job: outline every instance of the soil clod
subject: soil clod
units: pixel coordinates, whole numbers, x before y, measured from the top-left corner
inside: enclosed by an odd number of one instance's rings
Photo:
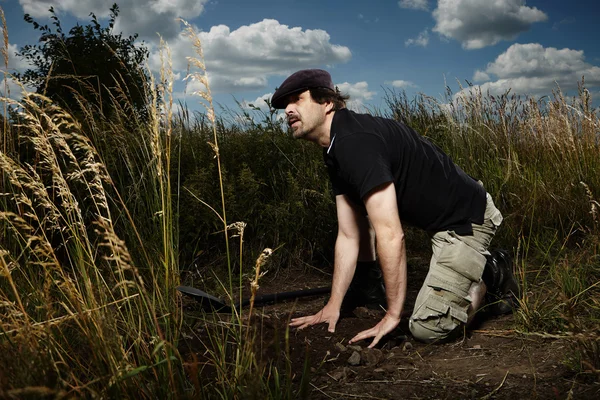
[[[360,365],[361,361],[361,356],[359,352],[357,351],[353,351],[352,355],[348,358],[348,361],[347,361],[349,365],[356,366]]]

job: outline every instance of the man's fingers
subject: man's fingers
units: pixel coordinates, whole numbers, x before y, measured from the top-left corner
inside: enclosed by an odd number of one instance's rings
[[[302,317],[300,318],[296,318],[292,319],[289,325],[293,327],[295,327],[303,324],[306,317]]]
[[[303,329],[312,325],[316,322],[313,321],[315,320],[310,318],[306,320],[305,320],[303,325],[302,325],[297,329]]]
[[[375,335],[375,328],[371,328],[371,329],[363,331],[359,333],[348,342],[351,344],[357,342],[366,338],[371,337]]]
[[[293,327],[298,327],[298,329],[303,329],[309,326],[321,323],[328,323],[328,328],[329,332],[335,332],[335,327],[339,318],[339,311],[336,313],[326,309],[322,309],[319,313],[309,316],[302,317],[296,318],[291,319],[289,325]]]
[[[380,341],[383,336],[382,334],[378,334],[374,339],[370,345],[369,344],[368,348],[372,348]]]
[[[315,315],[303,317],[292,319],[289,325],[293,327],[298,327],[298,329],[303,329],[307,327],[315,324],[321,322],[318,314],[316,315]]]
[[[337,321],[338,320],[331,319],[329,322],[329,324],[328,331],[332,333],[335,332],[335,328]]]
[[[299,327],[299,329],[302,329],[313,324],[314,316],[309,316],[307,317],[303,317],[292,319],[290,323],[290,326],[295,327]]]

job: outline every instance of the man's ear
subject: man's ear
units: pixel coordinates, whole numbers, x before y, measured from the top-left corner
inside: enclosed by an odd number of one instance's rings
[[[334,103],[330,101],[326,103],[326,113],[330,113],[330,112],[334,111]]]

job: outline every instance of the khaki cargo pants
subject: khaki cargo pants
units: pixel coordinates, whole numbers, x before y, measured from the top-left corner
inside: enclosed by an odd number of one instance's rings
[[[427,342],[445,339],[455,332],[462,326],[467,323],[468,317],[467,311],[471,303],[469,291],[472,284],[480,282],[486,262],[490,242],[503,218],[500,212],[495,206],[491,197],[488,193],[483,225],[473,224],[473,236],[461,236],[452,231],[437,232],[432,238],[432,245],[433,253],[428,274],[418,295],[412,315],[409,321],[409,328],[416,339]]]

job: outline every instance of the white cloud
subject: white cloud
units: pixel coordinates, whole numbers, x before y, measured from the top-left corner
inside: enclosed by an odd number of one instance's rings
[[[398,3],[399,7],[407,9],[423,10],[426,11],[428,10],[428,0],[399,0]]]
[[[340,84],[336,84],[339,90],[344,94],[349,95],[351,100],[371,100],[376,93],[368,90],[368,83],[364,81],[355,83],[351,83],[345,82]]]
[[[366,17],[362,14],[358,14],[358,19],[368,24],[373,23],[378,23],[379,21],[379,17],[377,17],[373,20],[374,19],[364,18]]]
[[[245,100],[241,102],[241,107],[245,109],[249,109],[258,108],[263,111],[268,111],[269,109],[268,104],[267,106],[266,100],[270,100],[273,94],[274,93],[268,93],[263,95],[256,98],[255,100],[251,101],[247,101]]]
[[[392,81],[385,82],[395,88],[400,88],[404,89],[405,88],[415,87],[417,86],[413,83],[409,81],[403,80],[396,80]]]
[[[19,46],[15,44],[8,44],[8,71],[19,71],[19,72],[23,71],[29,67],[28,62],[15,55],[19,50]],[[3,58],[1,62],[3,67],[5,67],[4,62],[5,62]],[[2,31],[0,28],[0,35]]]
[[[267,93],[258,97],[252,101],[245,100],[240,103],[240,106],[246,113],[235,113],[233,116],[235,122],[246,127],[247,124],[263,124],[267,118],[273,118],[273,122],[281,123],[283,129],[287,129],[287,119],[284,110],[276,110],[275,114],[272,116],[265,100],[270,100],[272,96],[272,93]]]
[[[426,30],[420,33],[417,38],[412,38],[405,41],[405,46],[413,46],[411,45],[425,47],[428,45],[429,41],[429,33],[427,29]]]
[[[586,84],[589,88],[600,86],[600,68],[585,61],[584,52],[567,48],[561,49],[546,47],[536,43],[528,44],[515,44],[511,46],[503,53],[498,56],[495,61],[489,63],[484,71],[477,71],[474,76],[488,80],[493,76],[496,78],[479,86],[485,92],[489,90],[493,95],[503,93],[509,89],[516,93],[523,94],[541,95],[548,94],[559,85],[563,91],[576,89],[578,81],[584,76]]]
[[[2,40],[1,40],[0,44],[2,47],[7,46],[6,50],[8,55],[8,71],[21,71],[25,69],[29,66],[27,62],[21,59],[22,58],[15,55],[20,49],[18,45],[9,43],[7,44]],[[0,68],[6,68],[6,61],[3,56],[0,59]],[[0,26],[0,38],[4,37],[4,28]]]
[[[180,17],[191,19],[201,15],[208,0],[122,0],[117,1],[120,11],[115,27],[115,31],[122,31],[126,34],[138,33],[143,38],[153,41],[157,40],[157,31],[165,38],[173,38],[177,36],[180,30],[176,18]],[[35,18],[49,17],[48,9],[52,6],[57,12],[68,13],[80,19],[89,20],[89,13],[94,12],[98,18],[107,18],[109,14],[109,9],[116,0],[19,0],[24,12],[30,14]]]
[[[533,23],[546,21],[548,17],[544,12],[534,7],[527,7],[524,0],[498,0],[492,1],[470,0],[439,0],[437,8],[433,12],[433,16],[436,21],[436,26],[432,29],[445,37],[460,41],[464,49],[477,49],[493,45],[503,40],[513,40],[522,32],[528,30]]]
[[[483,82],[488,81],[490,80],[490,76],[487,73],[480,70],[476,70],[476,71],[474,74],[473,80],[477,82]]]
[[[7,97],[18,100],[22,97],[22,90],[34,91],[34,88],[28,86],[24,87],[16,82],[12,76],[12,73],[17,72],[22,72],[28,68],[28,63],[15,55],[19,48],[16,44],[11,44],[9,43],[7,47],[8,57],[8,67],[5,65],[6,61],[3,57],[0,60],[0,96]],[[4,34],[2,28],[0,28],[0,35]]]
[[[266,19],[259,22],[232,30],[226,25],[212,26],[209,31],[199,33],[209,74],[209,81],[213,92],[234,92],[263,89],[267,86],[267,78],[273,75],[287,75],[297,70],[350,61],[351,53],[348,47],[332,44],[328,33],[320,29],[305,29],[284,25],[273,19]],[[151,52],[149,63],[154,72],[160,70],[160,59],[158,51],[158,31],[169,45],[174,72],[179,73],[187,70],[187,56],[195,56],[190,40],[184,36],[180,24],[175,18],[181,15],[187,19],[195,18],[202,13],[208,0],[120,0],[119,5],[120,11],[115,28],[117,32],[122,31],[126,34],[138,33],[144,38]],[[113,0],[18,0],[24,11],[36,18],[48,17],[51,4],[58,13],[68,13],[88,21],[90,12],[94,12],[99,18],[107,17]]]
[[[361,81],[362,82],[352,83],[347,82],[341,83],[336,85],[342,94],[350,95],[349,101],[347,101],[347,108],[358,112],[362,112],[366,111],[367,107],[365,106],[365,102],[373,98],[376,92],[369,91],[367,82]]]
[[[323,30],[304,30],[300,27],[290,27],[270,18],[257,23],[240,27],[232,31],[227,25],[214,26],[207,32],[200,32],[198,35],[202,43],[210,85],[213,92],[225,92],[229,93],[266,88],[268,77],[275,75],[284,76],[301,69],[347,62],[352,57],[349,48],[331,43],[329,34]],[[195,56],[190,40],[181,33],[177,38],[169,43],[174,71],[185,71],[187,67],[187,57]],[[150,66],[157,71],[160,67],[158,51],[154,47],[150,59]]]
[[[5,76],[3,72],[0,72],[0,97],[7,97],[16,100],[20,100],[22,97],[23,90],[34,92],[35,88],[28,86],[24,86],[18,83],[10,76]]]
[[[560,29],[562,25],[566,25],[575,23],[576,21],[577,20],[573,17],[569,17],[567,18],[562,20],[554,23],[552,29],[554,30],[558,30]]]

